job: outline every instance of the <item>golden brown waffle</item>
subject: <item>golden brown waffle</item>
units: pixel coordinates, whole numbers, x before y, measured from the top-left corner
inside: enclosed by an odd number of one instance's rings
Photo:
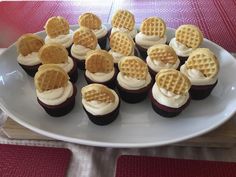
[[[87,101],[97,101],[106,103],[110,103],[115,102],[115,97],[111,90],[112,89],[110,89],[104,85],[100,84],[91,84],[86,86],[81,89],[82,97],[84,99]]]
[[[94,50],[96,51],[92,51],[86,56],[85,65],[86,70],[87,70],[92,73],[102,72],[103,73],[107,73],[111,72],[114,68],[114,64],[113,61],[114,59],[111,54],[104,50]]]
[[[79,18],[78,23],[79,21],[79,26],[87,27],[88,28],[93,30],[98,29],[102,28],[101,27],[101,21],[99,17],[92,13],[86,13],[82,14]]]
[[[19,53],[24,56],[25,56],[33,52],[38,52],[40,48],[44,45],[44,41],[38,36],[34,34],[28,33],[29,34],[25,34],[20,37],[17,41],[17,47],[18,53]]]
[[[147,64],[141,59],[135,56],[126,56],[128,57],[123,57],[118,64],[118,65],[120,72],[126,76],[138,79],[139,80],[145,80],[147,78],[148,70]]]
[[[51,36],[49,37],[54,38],[60,35],[64,35],[69,34],[69,25],[68,21],[64,18],[60,16],[56,16],[58,17],[52,17],[48,19],[45,26],[44,27],[48,36]]]
[[[150,57],[150,59],[154,60],[158,60],[164,62],[162,63],[166,63],[175,64],[178,58],[174,50],[170,46],[163,44],[158,44],[156,45],[155,45],[149,48],[147,52],[149,57]]]
[[[120,53],[126,56],[132,55],[134,50],[134,44],[133,40],[128,34],[120,32],[116,32],[112,34],[110,38],[110,46],[112,50],[112,51]]]
[[[39,57],[43,65],[44,64],[55,64],[64,63],[68,61],[68,53],[65,47],[59,44],[45,44],[39,51]]]
[[[134,29],[135,23],[134,15],[130,12],[126,10],[118,10],[112,18],[111,25],[112,23],[112,27],[120,28],[124,28],[129,30],[132,31]]]
[[[38,91],[41,92],[49,90],[56,89],[61,87],[65,87],[67,85],[69,78],[68,74],[60,67],[55,64],[44,64],[46,65],[41,65],[38,70],[38,71],[35,76],[34,79],[35,86]]]
[[[162,37],[165,35],[166,31],[166,26],[165,22],[161,18],[155,17],[150,17],[148,18],[147,18],[141,23],[140,30],[143,34],[150,36],[153,35],[157,36]]]
[[[182,95],[186,94],[189,90],[191,86],[191,83],[187,77],[179,71],[178,71],[174,69],[163,69],[155,76],[156,84],[157,84],[159,88],[163,88],[166,89],[166,90],[178,95]]]
[[[88,28],[84,27],[80,27],[77,31],[75,31],[73,38],[73,40],[74,44],[78,45],[82,45],[83,46],[94,50],[97,46],[98,43],[96,35]]]
[[[206,48],[199,48],[197,49],[191,53],[188,59],[185,64],[186,68],[189,69],[196,69],[200,71],[205,77],[211,78],[217,75],[217,74],[219,70],[219,64],[218,60],[214,54],[213,52]]]
[[[186,24],[188,25],[181,25],[176,31],[175,36],[177,41],[181,43],[190,48],[197,48],[202,43],[203,39],[203,35],[199,28],[197,26],[193,25]]]

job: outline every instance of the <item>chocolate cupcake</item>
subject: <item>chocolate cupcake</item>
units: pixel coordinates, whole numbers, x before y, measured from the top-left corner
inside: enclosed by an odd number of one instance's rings
[[[85,58],[87,53],[91,51],[96,49],[100,49],[100,47],[98,44],[97,38],[93,32],[88,28],[84,27],[80,27],[79,29],[74,32],[73,41],[74,42],[71,48],[71,56],[77,64],[77,67],[82,70],[85,70]]]
[[[17,41],[17,50],[19,54],[17,58],[17,61],[22,68],[23,68],[26,73],[32,77],[34,77],[34,76],[38,69],[41,64],[41,62],[38,56],[38,52],[43,45],[44,45],[44,41],[38,36],[34,34],[29,33],[21,36]]]
[[[154,80],[156,75],[161,69],[177,69],[179,66],[180,62],[175,52],[172,48],[165,44],[158,44],[149,48],[147,52],[148,53],[148,57],[146,58],[146,62],[148,66],[150,74]]]
[[[76,86],[72,84],[69,80],[69,77],[67,73],[60,67],[54,64],[47,64],[40,66],[38,71],[35,76],[34,80],[35,84],[38,103],[42,106],[47,113],[52,116],[55,117],[63,116],[67,114],[73,109],[75,102],[75,98],[77,91]]]
[[[151,17],[147,18],[142,22],[140,27],[140,31],[135,37],[136,46],[140,52],[141,57],[144,59],[146,59],[147,55],[147,49],[152,46],[158,44],[165,44],[167,40],[166,31],[166,25],[164,21],[160,18],[156,17]]]
[[[101,48],[102,49],[106,49],[107,45],[108,35],[108,31],[106,26],[104,25],[102,25],[102,23],[99,17],[92,13],[85,13],[80,16],[78,22],[79,20],[79,26],[87,27],[88,28],[92,30],[96,36],[98,40],[98,43]]]
[[[192,52],[201,45],[201,44],[203,40],[203,35],[199,28],[197,26],[188,24],[186,25],[182,25],[179,27],[178,28],[175,33],[175,38],[171,39],[169,46],[170,46],[174,49],[180,60],[180,64],[183,65],[188,58],[191,52]]]
[[[218,80],[219,64],[217,57],[215,56],[213,52],[206,48],[199,48],[197,49],[191,53],[188,59],[185,63],[185,64],[181,66],[180,71],[188,77],[191,82],[192,86],[191,87],[190,92],[192,99],[194,99],[198,100],[203,99],[209,96],[211,93],[213,89],[217,84]]]
[[[45,39],[45,43],[48,44],[52,44],[54,43],[63,45],[67,50],[69,53],[70,55],[70,49],[72,45],[73,41],[73,32],[74,31],[70,30],[69,23],[64,17],[58,16],[56,17],[52,17],[48,19],[44,27],[47,35]]]
[[[180,72],[174,69],[162,69],[156,76],[154,85],[153,86],[151,91],[150,91],[149,95],[152,105],[153,110],[158,114],[164,117],[174,117],[178,115],[187,107],[190,102],[189,90],[191,86],[191,84],[188,78]]]
[[[116,74],[113,61],[114,60],[112,56],[107,51],[103,50],[96,50],[91,52],[86,56],[85,67],[86,69],[85,74],[85,78],[88,84],[97,83],[105,85],[111,88],[115,88],[116,78]]]
[[[86,86],[81,89],[82,97],[82,104],[85,111],[88,116],[88,117],[94,124],[101,125],[105,125],[109,124],[114,121],[117,117],[119,112],[120,102],[119,98],[115,91],[101,84],[91,84]]]
[[[110,47],[111,48],[109,52],[113,57],[114,59],[115,68],[116,66],[118,69],[118,62],[125,56],[133,56],[134,54],[134,43],[131,37],[125,33],[119,32],[114,32],[110,37],[110,43],[109,41]]]
[[[74,83],[77,81],[78,77],[78,72],[76,63],[73,59],[68,56],[68,53],[65,47],[59,44],[45,44],[39,51],[39,57],[43,65],[44,64],[55,64],[59,66],[65,70],[68,74],[72,83]]]
[[[129,56],[127,57],[123,57],[120,61],[118,66],[120,71],[117,76],[117,87],[120,97],[125,101],[129,103],[135,103],[140,102],[146,98],[147,94],[150,89],[152,84],[152,80],[150,75],[148,71],[148,68],[145,62],[141,59],[137,57],[133,56]]]
[[[116,32],[121,32],[125,33],[131,37],[131,39],[134,39],[136,34],[137,34],[137,29],[135,27],[135,20],[134,15],[130,12],[126,10],[117,10],[113,17],[111,22],[112,28],[110,32],[110,36],[111,35]]]

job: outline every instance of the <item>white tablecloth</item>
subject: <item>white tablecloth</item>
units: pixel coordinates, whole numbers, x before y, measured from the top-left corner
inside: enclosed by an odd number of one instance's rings
[[[118,156],[126,154],[133,155],[157,156],[160,157],[168,157],[185,159],[208,160],[225,161],[229,161],[236,162],[236,147],[228,148],[218,148],[196,147],[188,147],[168,146],[148,148],[143,148],[121,149],[92,147],[59,141],[46,141],[24,140],[11,140],[5,137],[3,133],[0,130],[0,144],[7,144],[28,145],[35,146],[58,147],[62,147],[70,149],[72,151],[73,155],[68,172],[67,176],[72,177],[110,177],[114,176],[115,170],[116,160]],[[0,128],[3,123],[6,116],[0,113]],[[2,51],[0,48],[0,52]]]

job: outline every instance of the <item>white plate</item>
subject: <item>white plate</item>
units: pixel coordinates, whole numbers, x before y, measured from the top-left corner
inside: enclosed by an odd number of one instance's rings
[[[111,147],[144,147],[164,145],[181,141],[200,135],[217,127],[229,119],[234,113],[236,109],[236,62],[233,57],[225,50],[205,38],[202,47],[209,47],[218,57],[220,61],[220,65],[219,80],[217,85],[210,96],[206,99],[201,101],[192,101],[188,107],[178,116],[174,118],[163,118],[156,114],[152,109],[149,100],[136,104],[129,104],[122,102],[119,116],[113,123],[107,126],[97,126],[89,121],[81,105],[80,89],[85,83],[82,72],[79,70],[79,78],[77,83],[78,93],[76,99],[76,105],[72,112],[63,117],[57,118],[50,117],[36,101],[36,96],[32,78],[27,75],[18,64],[16,60],[17,56],[16,48],[15,44],[9,47],[0,57],[0,107],[13,119],[24,126],[34,131],[49,137],[70,142],[94,146]],[[174,29],[168,29],[168,39],[174,36]],[[45,38],[45,33],[40,31],[39,35]],[[72,29],[78,28],[73,25]]]

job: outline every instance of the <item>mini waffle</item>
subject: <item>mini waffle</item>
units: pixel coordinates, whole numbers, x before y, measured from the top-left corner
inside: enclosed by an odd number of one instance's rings
[[[24,56],[25,56],[33,52],[38,52],[40,48],[44,45],[44,41],[38,36],[34,34],[28,33],[30,34],[25,34],[20,37],[17,41],[17,49],[20,54]]]
[[[104,85],[100,84],[91,84],[86,86],[81,89],[82,97],[84,99],[89,102],[91,101],[95,101],[107,103],[111,103],[115,102],[115,97],[111,90],[112,89],[110,89]]]
[[[163,69],[155,76],[156,84],[157,84],[159,88],[163,88],[177,95],[182,95],[186,94],[189,90],[191,86],[191,82],[189,80],[185,75],[178,71],[174,69]]]
[[[203,39],[203,35],[199,28],[197,26],[191,25],[181,25],[176,31],[175,36],[177,41],[181,43],[190,48],[197,48],[202,43]]]
[[[93,30],[98,29],[100,29],[101,25],[101,19],[100,21],[99,17],[92,13],[86,13],[82,14],[79,18],[79,26],[87,27],[88,28]]]

